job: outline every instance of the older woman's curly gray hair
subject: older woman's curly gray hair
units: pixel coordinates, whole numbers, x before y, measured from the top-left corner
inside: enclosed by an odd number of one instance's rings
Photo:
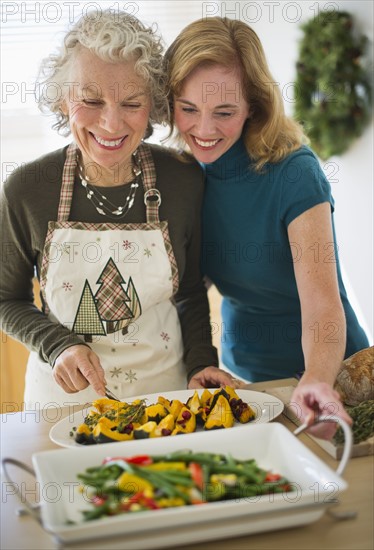
[[[57,54],[52,54],[42,62],[38,80],[38,98],[39,108],[43,111],[50,111],[56,115],[57,121],[52,127],[67,136],[70,132],[68,117],[62,112],[61,107],[69,92],[69,76],[76,52],[83,46],[103,60],[113,63],[133,59],[135,63],[135,72],[145,80],[150,94],[151,104],[150,123],[161,123],[166,120],[168,112],[168,106],[164,91],[163,48],[161,41],[153,29],[145,27],[138,19],[125,13],[115,13],[108,10],[100,13],[88,13],[78,21],[65,37],[63,45]],[[52,94],[48,91],[53,88]]]

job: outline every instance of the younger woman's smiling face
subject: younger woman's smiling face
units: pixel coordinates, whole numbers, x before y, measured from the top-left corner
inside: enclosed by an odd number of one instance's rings
[[[70,76],[71,82],[64,106],[64,111],[68,116],[72,134],[81,152],[84,165],[94,163],[102,170],[103,181],[113,179],[113,170],[124,174],[131,173],[131,155],[136,150],[144,136],[148,124],[151,104],[148,91],[143,79],[135,73],[133,61],[112,63],[104,61],[83,47],[77,54]]]
[[[242,85],[239,70],[235,69],[230,70],[220,65],[214,65],[207,67],[198,67],[185,79],[179,96],[174,98],[174,119],[179,132],[188,145],[192,153],[198,161],[205,163],[212,163],[228,150],[240,137],[245,123],[249,115],[249,106],[243,96]]]

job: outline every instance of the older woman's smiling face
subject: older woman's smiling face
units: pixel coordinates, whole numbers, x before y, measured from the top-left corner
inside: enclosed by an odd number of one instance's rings
[[[144,80],[134,72],[134,62],[128,61],[112,63],[102,60],[83,47],[77,54],[73,64],[70,76],[69,91],[64,104],[64,111],[68,116],[72,134],[82,154],[84,166],[94,163],[101,168],[102,176],[101,185],[113,181],[113,171],[120,177],[130,174],[131,155],[137,148],[145,134],[150,114],[150,99]]]

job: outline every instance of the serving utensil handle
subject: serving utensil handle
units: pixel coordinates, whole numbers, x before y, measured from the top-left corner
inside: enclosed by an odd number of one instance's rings
[[[2,459],[2,466],[5,478],[9,482],[22,503],[27,510],[22,509],[19,511],[20,515],[27,513],[33,517],[38,523],[44,527],[42,523],[40,512],[40,505],[38,504],[32,505],[27,499],[19,487],[19,485],[12,480],[8,471],[8,465],[12,465],[17,467],[25,471],[31,475],[36,478],[35,471],[31,467],[24,463],[16,459],[6,457]]]
[[[121,398],[120,400],[117,396],[116,397],[113,393],[106,385],[105,388],[105,393],[106,397],[112,400],[114,400],[120,402],[121,402]]]
[[[296,437],[298,435],[308,428],[319,423],[324,422],[337,422],[342,429],[344,433],[344,446],[342,456],[339,464],[336,470],[336,473],[341,476],[344,471],[349,460],[351,455],[353,442],[352,431],[350,427],[346,421],[334,415],[330,415],[326,416],[317,416],[314,421],[311,425],[304,423],[297,428],[293,433]]]

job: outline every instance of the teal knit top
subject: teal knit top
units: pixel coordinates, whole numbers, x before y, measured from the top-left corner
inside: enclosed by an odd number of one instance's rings
[[[277,164],[267,164],[262,173],[255,172],[242,140],[238,140],[233,147],[212,164],[204,165],[206,176],[206,188],[203,209],[203,237],[202,270],[223,295],[222,310],[222,324],[219,328],[221,340],[223,363],[236,374],[253,382],[293,376],[305,368],[301,344],[301,312],[293,265],[303,252],[297,243],[289,243],[287,228],[289,223],[302,213],[320,203],[329,202],[333,219],[334,204],[330,186],[313,152],[305,145]],[[315,261],[333,261],[336,265],[341,297],[347,320],[347,336],[346,357],[369,345],[366,337],[347,298],[340,271],[336,242],[323,248],[315,243]],[[334,328],[332,324],[331,335],[323,331],[323,337],[334,339]],[[317,339],[319,326],[311,327]]]

